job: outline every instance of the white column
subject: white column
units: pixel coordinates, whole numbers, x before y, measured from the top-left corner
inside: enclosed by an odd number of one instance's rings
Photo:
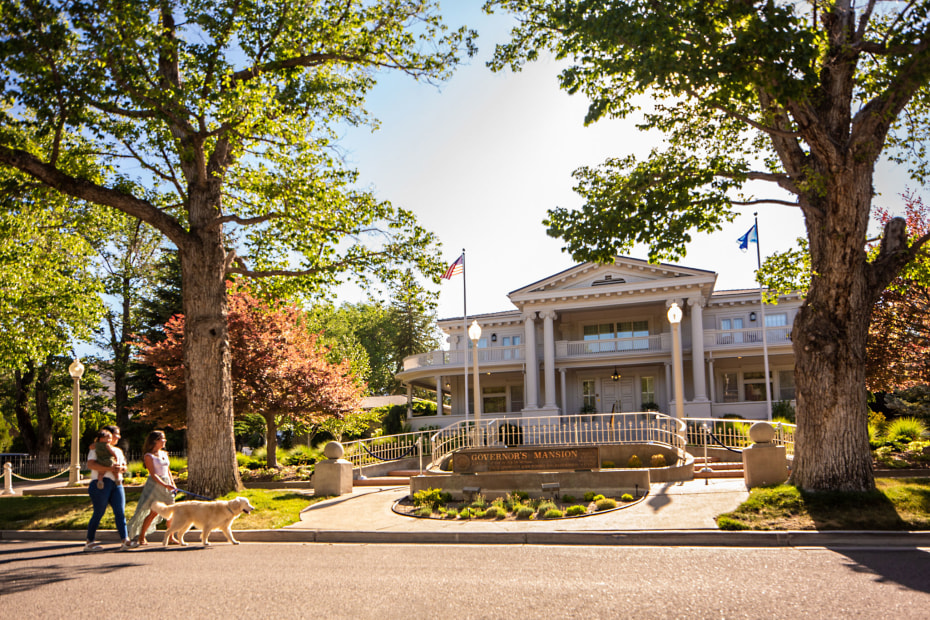
[[[543,345],[544,353],[545,406],[548,410],[557,408],[556,397],[555,372],[555,352],[554,329],[554,321],[558,315],[553,311],[547,311],[540,314],[544,320],[544,341]]]
[[[560,369],[561,383],[561,405],[563,414],[567,411],[567,407],[566,378],[566,369]]]
[[[713,358],[708,359],[710,383],[709,381],[710,389],[710,399],[711,403],[716,402],[715,389],[715,383],[714,362]]]
[[[526,362],[525,383],[525,409],[534,410],[538,408],[538,365],[536,355],[536,338],[535,323],[536,313],[532,312],[524,315],[525,339],[525,358]]]
[[[443,397],[442,376],[437,374],[436,379],[436,390],[437,412],[437,416],[443,415]]]
[[[407,419],[409,420],[413,418],[412,409],[412,384],[407,384]]]
[[[693,387],[694,391],[693,401],[707,401],[706,390],[706,382],[704,362],[703,313],[702,309],[705,304],[704,297],[688,298],[688,304],[691,308],[692,354]]]

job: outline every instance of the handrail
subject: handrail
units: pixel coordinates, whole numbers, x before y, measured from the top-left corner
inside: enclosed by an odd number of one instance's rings
[[[636,412],[613,414],[585,414],[561,416],[544,416],[482,420],[479,428],[473,420],[467,422],[461,421],[435,432],[430,438],[431,448],[431,466],[436,467],[447,456],[457,450],[468,447],[505,447],[511,445],[529,445],[533,446],[653,443],[665,445],[677,451],[679,460],[685,459],[685,422],[657,412]]]
[[[749,429],[757,420],[722,418],[684,418],[687,425],[686,436],[690,445],[703,445],[703,434],[702,425],[706,424],[711,434],[716,437],[725,448],[741,450],[752,444],[749,438]],[[796,431],[796,424],[774,423],[775,433],[773,440],[774,445],[785,446],[787,457],[793,457]]]
[[[430,448],[428,438],[435,430],[424,430],[396,435],[386,435],[343,443],[344,453],[343,458],[350,461],[354,469],[383,462],[406,458],[415,452],[418,445],[417,439],[424,439],[420,444],[423,455],[428,455]]]

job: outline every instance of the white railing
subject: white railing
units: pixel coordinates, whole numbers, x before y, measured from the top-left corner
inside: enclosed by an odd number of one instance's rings
[[[430,436],[437,431],[429,430],[359,440],[343,443],[344,453],[343,458],[350,461],[354,468],[400,459],[419,456],[421,451],[426,458],[430,453]]]
[[[593,340],[571,341],[556,341],[556,358],[566,358],[618,354],[633,354],[647,352],[659,352],[667,349],[663,344],[662,334],[634,337]]]
[[[749,438],[749,428],[759,420],[725,419],[717,418],[686,418],[688,446],[704,446],[704,427],[706,423],[707,428],[720,443],[719,445],[711,439],[707,442],[710,447],[722,445],[731,449],[740,450],[753,444]],[[780,423],[776,423],[773,444],[786,447],[786,455],[793,458],[795,439],[796,425]]]
[[[634,413],[533,417],[483,420],[478,428],[473,421],[461,422],[436,432],[431,437],[431,466],[437,466],[444,457],[462,448],[471,447],[505,447],[517,445],[539,446],[558,445],[588,445],[654,443],[665,445],[676,450],[680,460],[685,458],[685,424],[669,416],[654,412]]]
[[[463,366],[466,352],[468,354],[469,365],[473,362],[474,358],[470,351],[456,350],[443,351],[439,350],[412,356],[405,358],[403,363],[404,371],[428,367],[441,366]],[[523,344],[513,346],[482,348],[478,350],[478,358],[479,364],[483,364],[500,362],[504,363],[524,360],[525,356]]]
[[[748,345],[761,345],[763,341],[762,328],[755,328],[723,330],[704,330],[704,341],[705,349],[736,348]],[[790,344],[791,326],[786,326],[765,328],[767,344],[772,345]]]
[[[0,466],[6,462],[10,462],[14,473],[27,476],[36,476],[67,471],[71,463],[69,455],[51,455],[46,462],[38,460],[35,456],[27,455],[12,455],[8,456],[0,456]],[[130,452],[125,454],[128,463],[141,462],[143,456],[141,452],[137,453]],[[79,469],[87,472],[86,458],[88,453],[85,451],[80,454],[79,461]],[[169,452],[169,457],[184,457],[186,453],[180,452]]]

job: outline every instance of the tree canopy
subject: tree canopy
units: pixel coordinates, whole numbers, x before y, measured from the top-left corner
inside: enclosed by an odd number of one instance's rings
[[[472,52],[471,31],[447,28],[432,0],[297,0],[289,3],[185,0],[94,1],[0,0],[0,69],[5,105],[0,113],[0,166],[17,170],[58,191],[99,206],[117,209],[152,226],[177,248],[182,271],[188,401],[189,488],[206,495],[220,495],[239,487],[232,427],[232,397],[226,323],[226,278],[231,274],[266,279],[265,288],[283,296],[299,290],[313,294],[345,279],[390,281],[412,266],[428,278],[438,279],[442,269],[435,236],[417,224],[413,214],[356,187],[356,172],[346,167],[333,147],[340,127],[374,122],[362,104],[380,71],[400,71],[416,79],[441,80],[448,76],[463,54]],[[100,179],[67,162],[94,157],[113,171]],[[65,139],[70,133],[87,141],[77,145]]]
[[[519,20],[508,43],[498,46],[492,68],[518,68],[549,50],[569,64],[560,75],[561,87],[591,100],[585,122],[637,114],[638,127],[662,134],[665,142],[641,160],[625,152],[597,166],[576,169],[577,191],[586,202],[580,209],[552,208],[545,223],[550,235],[561,238],[575,259],[608,262],[638,242],[648,245],[650,261],[682,257],[693,231],[715,232],[734,217],[734,205],[784,205],[800,209],[805,221],[813,275],[808,295],[793,327],[799,430],[791,481],[808,490],[866,490],[874,487],[867,435],[864,360],[870,312],[874,301],[930,237],[908,240],[903,219],[893,218],[886,225],[879,250],[870,258],[865,253],[875,165],[883,156],[902,164],[921,182],[927,175],[926,145],[930,126],[930,2],[826,2],[720,1],[490,0],[485,9],[505,8]],[[773,191],[756,198],[754,181],[768,182]]]

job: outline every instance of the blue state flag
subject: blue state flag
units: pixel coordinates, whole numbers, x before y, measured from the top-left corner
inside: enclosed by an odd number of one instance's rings
[[[738,239],[739,249],[744,252],[748,250],[749,242],[758,243],[757,228],[755,223],[745,234]]]

